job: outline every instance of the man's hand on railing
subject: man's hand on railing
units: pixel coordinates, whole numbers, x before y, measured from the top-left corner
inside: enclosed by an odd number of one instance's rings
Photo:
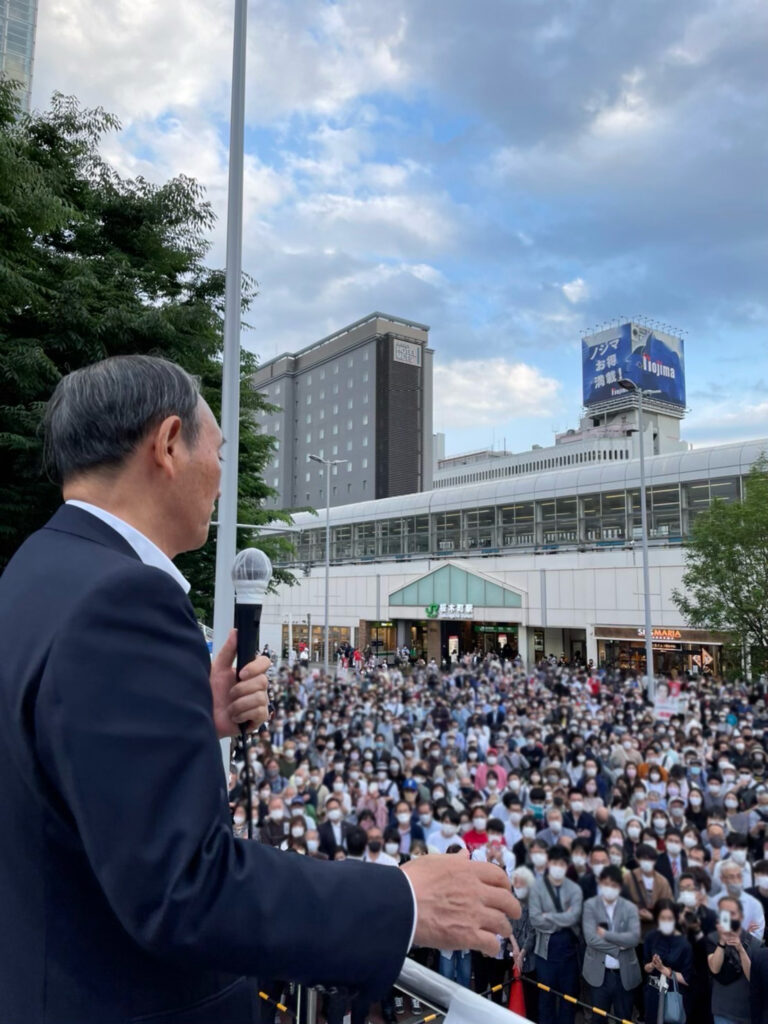
[[[519,903],[512,894],[506,872],[492,864],[472,861],[460,856],[431,855],[412,860],[403,867],[414,889],[418,911],[417,925],[414,941],[417,945],[442,949],[474,949],[495,957],[499,949],[498,935],[507,938],[511,935],[510,918],[517,919],[521,913]]]

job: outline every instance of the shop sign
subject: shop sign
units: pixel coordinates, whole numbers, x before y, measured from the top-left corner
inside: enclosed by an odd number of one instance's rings
[[[505,634],[516,634],[518,629],[517,625],[513,624],[503,625],[492,625],[480,624],[474,627],[475,631],[482,633]]]
[[[668,628],[660,628],[654,627],[652,630],[652,640],[671,641],[678,641],[682,639],[682,634],[680,629]],[[645,639],[645,628],[640,626],[637,630],[638,637]]]
[[[434,603],[425,607],[425,613],[427,618],[432,619],[446,619],[450,620],[474,618],[474,604],[449,603],[441,604]]]

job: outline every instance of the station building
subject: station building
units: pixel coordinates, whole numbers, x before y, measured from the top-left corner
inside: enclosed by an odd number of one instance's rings
[[[330,636],[332,648],[342,640],[383,653],[406,646],[427,658],[450,659],[475,648],[507,647],[520,652],[527,664],[547,654],[645,670],[639,460],[631,455],[613,458],[599,438],[569,462],[548,467],[533,458],[531,471],[495,466],[489,477],[398,497],[354,503],[330,509]],[[672,599],[683,578],[685,540],[695,519],[714,499],[739,500],[751,465],[768,449],[768,438],[690,450],[676,444],[673,450],[645,457],[655,670],[689,669],[695,664],[718,670],[725,635],[687,628]],[[262,640],[277,648],[308,641],[315,657],[322,658],[324,611],[325,514],[296,513],[291,531],[296,554],[289,560],[298,582],[267,597],[262,615]]]

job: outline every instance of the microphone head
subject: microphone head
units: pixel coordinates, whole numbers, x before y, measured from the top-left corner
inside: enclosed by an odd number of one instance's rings
[[[262,550],[255,548],[247,548],[238,553],[233,564],[232,577],[234,585],[236,603],[241,604],[259,604],[263,601],[267,588],[272,577],[272,566],[269,558]]]

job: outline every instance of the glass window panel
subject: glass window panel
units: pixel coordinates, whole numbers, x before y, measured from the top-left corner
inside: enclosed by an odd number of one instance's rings
[[[434,522],[436,545],[436,550],[443,552],[458,550],[460,546],[461,524],[461,517],[459,512],[451,512],[447,513],[437,513],[434,518]]]
[[[727,478],[719,480],[712,480],[710,483],[710,495],[712,500],[716,499],[720,499],[731,502],[739,500],[740,496],[739,489],[739,482],[738,478]]]

